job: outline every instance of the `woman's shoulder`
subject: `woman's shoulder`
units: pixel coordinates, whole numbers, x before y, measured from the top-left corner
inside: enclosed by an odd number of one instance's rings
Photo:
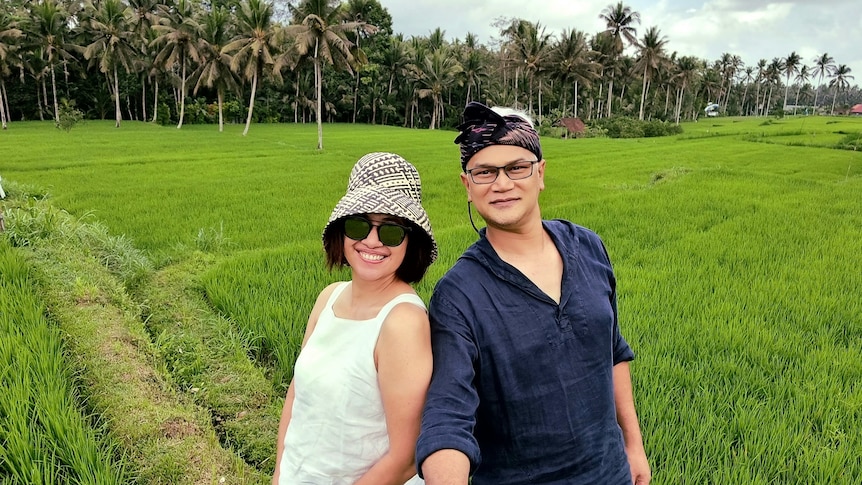
[[[428,326],[428,316],[426,307],[424,303],[418,295],[414,293],[404,293],[395,298],[391,302],[392,306],[388,313],[385,317],[383,323],[383,328],[394,327],[395,331],[411,331],[420,330]]]
[[[396,352],[409,351],[414,352],[430,343],[430,324],[428,314],[424,306],[420,306],[410,298],[404,298],[393,306],[382,322],[379,335],[377,349],[387,352]]]

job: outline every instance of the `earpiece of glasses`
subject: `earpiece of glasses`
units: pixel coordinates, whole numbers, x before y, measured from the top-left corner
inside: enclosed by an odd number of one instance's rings
[[[352,240],[360,241],[365,239],[370,234],[372,227],[377,227],[378,238],[383,245],[391,247],[399,246],[402,242],[411,228],[390,222],[386,222],[375,224],[363,217],[347,217],[344,222],[345,235]]]

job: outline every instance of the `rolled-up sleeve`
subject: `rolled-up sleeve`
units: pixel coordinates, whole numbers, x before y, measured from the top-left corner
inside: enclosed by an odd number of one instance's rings
[[[478,353],[471,328],[464,315],[448,293],[446,284],[441,281],[430,300],[429,309],[434,367],[422,419],[421,430],[416,449],[416,461],[420,476],[422,464],[427,457],[439,450],[450,449],[461,451],[470,459],[471,474],[480,462],[479,446],[473,434],[479,399],[474,383],[475,375],[475,364]]]
[[[610,268],[608,278],[608,282],[611,289],[610,301],[613,315],[613,341],[613,366],[623,362],[635,360],[635,354],[621,333],[618,317],[617,294],[617,289],[616,278],[612,269],[612,264],[606,247],[598,236],[594,236],[597,243],[597,247],[601,248],[604,263]]]

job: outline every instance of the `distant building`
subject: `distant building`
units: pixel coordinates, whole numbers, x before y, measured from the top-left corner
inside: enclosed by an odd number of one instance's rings
[[[579,118],[569,117],[560,119],[559,125],[564,126],[567,130],[568,133],[572,134],[576,137],[582,136],[586,129],[584,122]]]
[[[862,104],[855,104],[851,109],[849,113],[849,115],[854,116],[862,116]]]

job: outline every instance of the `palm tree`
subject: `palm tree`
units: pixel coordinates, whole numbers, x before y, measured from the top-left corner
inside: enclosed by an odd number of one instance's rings
[[[644,106],[646,95],[649,89],[651,80],[660,69],[661,65],[666,61],[666,55],[663,49],[667,43],[667,38],[661,35],[659,29],[655,26],[651,26],[645,33],[639,45],[640,55],[635,65],[637,69],[643,73],[643,83],[640,104],[639,119],[644,120]]]
[[[237,12],[237,34],[233,41],[223,47],[222,51],[226,53],[233,53],[231,68],[245,79],[252,82],[246,122],[243,135],[247,135],[250,125],[253,113],[255,98],[258,82],[266,67],[274,65],[278,47],[278,41],[273,16],[273,9],[271,4],[263,0],[246,0],[241,3],[240,8]]]
[[[602,79],[606,78],[613,79],[616,69],[614,40],[611,33],[607,31],[602,31],[592,37],[590,43],[590,47],[593,53],[592,58],[600,67],[599,75]],[[596,104],[596,117],[601,118],[604,112],[603,95],[604,83],[600,83],[596,98],[590,97],[590,112],[589,117],[592,118],[592,106],[596,99],[599,99]]]
[[[69,29],[67,24],[68,14],[56,0],[42,0],[31,4],[29,23],[26,29],[27,33],[34,38],[36,48],[47,63],[51,77],[55,123],[59,123],[59,111],[56,86],[55,65],[58,61],[67,60],[73,58],[71,51],[75,49],[73,45],[66,42],[66,36]]]
[[[716,63],[715,67],[721,73],[721,85],[719,94],[715,102],[721,105],[722,103],[722,95],[730,91],[725,89],[725,83],[730,82],[731,74],[730,76],[733,56],[731,53],[724,52]]]
[[[849,80],[854,79],[854,76],[850,75],[851,69],[847,65],[839,64],[835,69],[830,77],[833,79],[829,82],[829,86],[834,88],[834,96],[830,115],[834,115],[834,108],[839,92],[849,87]]]
[[[200,27],[195,18],[191,0],[177,0],[175,7],[163,6],[163,16],[159,17],[159,24],[152,26],[159,36],[152,42],[153,46],[162,46],[155,59],[155,63],[170,69],[179,62],[181,71],[180,75],[181,85],[179,97],[180,101],[180,111],[177,129],[183,126],[187,77],[189,61],[199,62],[200,58],[197,43],[200,33]]]
[[[119,80],[118,67],[122,66],[128,74],[135,60],[135,51],[132,44],[134,32],[129,29],[128,21],[131,11],[118,0],[104,0],[96,11],[92,11],[95,7],[90,2],[88,15],[92,16],[89,23],[91,31],[94,37],[93,42],[85,47],[84,52],[85,58],[91,61],[97,59],[100,71],[108,76],[113,82],[113,88],[108,87],[115,101],[115,127],[119,128],[122,120],[119,97]]]
[[[624,48],[623,37],[629,45],[637,45],[637,32],[632,24],[640,24],[640,15],[629,7],[624,5],[621,1],[614,5],[608,5],[598,17],[606,22],[606,32],[610,33],[614,41],[613,62],[617,61],[622,53]],[[613,82],[613,75],[609,81],[608,94],[607,116],[609,117],[611,113]]]
[[[743,62],[740,56],[727,53],[724,53],[719,61],[722,78],[722,90],[724,98],[724,109],[726,113],[729,101],[733,85],[733,81],[737,73],[743,67]],[[726,89],[723,88],[726,84]]]
[[[286,31],[294,38],[296,51],[302,57],[311,57],[314,66],[316,99],[316,119],[318,127],[318,150],[323,149],[322,125],[322,69],[325,62],[337,67],[345,67],[352,75],[355,56],[354,46],[346,37],[345,33],[360,30],[370,34],[376,31],[376,27],[360,21],[341,22],[338,8],[327,0],[304,0],[297,6],[290,6],[292,17],[302,23],[288,26]]]
[[[344,19],[356,22],[369,22],[373,10],[379,3],[375,0],[349,0],[344,6]],[[352,122],[355,124],[358,110],[359,91],[361,82],[361,74],[360,69],[356,69],[352,98],[353,105]],[[357,48],[361,48],[361,42],[363,38],[369,36],[361,29],[352,33],[356,40],[355,44]]]
[[[783,110],[787,111],[787,99],[790,83],[790,77],[798,73],[801,61],[801,57],[793,51],[782,61],[783,70],[786,76],[785,91]]]
[[[799,84],[798,85],[794,106],[793,114],[796,115],[797,107],[799,103],[799,96],[803,86],[807,83],[811,76],[809,67],[803,64],[795,78],[795,82]]]
[[[474,86],[478,89],[482,82],[489,77],[487,62],[486,57],[483,52],[478,46],[478,41],[476,35],[468,32],[465,39],[465,43],[462,55],[460,60],[464,82],[467,86],[465,105],[474,99],[472,89]]]
[[[834,59],[826,53],[814,59],[814,65],[813,74],[819,78],[817,88],[815,91],[814,110],[815,115],[817,112],[817,99],[822,82],[825,75],[831,76],[835,68]]]
[[[511,26],[505,32],[509,37],[515,61],[522,67],[529,80],[528,103],[528,111],[533,111],[533,84],[537,75],[545,70],[548,56],[551,51],[550,34],[545,33],[545,28],[538,23],[534,23],[524,20],[515,20]],[[541,99],[539,103],[539,119],[541,119]],[[541,87],[539,94],[541,98]]]
[[[396,35],[391,37],[382,54],[381,64],[388,73],[388,88],[387,95],[391,95],[396,84],[397,79],[405,76],[409,61],[408,46],[401,35]]]
[[[201,86],[211,88],[215,87],[217,94],[219,117],[219,131],[223,132],[223,109],[224,93],[226,89],[236,90],[238,83],[237,79],[231,68],[232,58],[221,49],[227,44],[231,35],[230,31],[231,25],[229,11],[223,7],[217,7],[204,14],[202,21],[202,30],[198,48],[201,55],[201,61],[200,65],[192,77],[197,79],[193,92],[196,94]]]
[[[693,85],[698,79],[701,66],[697,58],[690,56],[683,56],[678,59],[676,65],[676,72],[675,79],[677,86],[677,99],[675,115],[676,124],[679,124],[680,120],[683,102],[686,90]]]
[[[742,74],[741,82],[746,85],[745,87],[742,99],[741,112],[744,116],[747,112],[745,108],[745,104],[747,99],[747,93],[749,88],[751,84],[755,79],[755,66],[746,66]]]
[[[768,91],[765,97],[764,108],[764,115],[769,115],[769,109],[772,99],[772,91],[774,86],[780,85],[780,76],[784,69],[782,60],[774,57],[767,67],[766,72],[764,77],[766,82],[769,87]]]
[[[757,87],[755,95],[755,116],[760,116],[762,113],[760,94],[760,88],[763,83],[765,76],[767,72],[767,63],[766,59],[762,58],[758,61],[756,70],[757,70],[755,81]]]
[[[11,75],[13,63],[11,61],[17,48],[17,40],[23,36],[23,32],[16,27],[16,23],[8,12],[0,12],[0,122],[3,130],[7,130],[7,121],[11,117],[11,113],[7,113],[6,102],[5,78]]]
[[[420,98],[431,97],[433,104],[433,109],[429,129],[434,129],[439,126],[439,122],[444,112],[443,92],[457,82],[458,74],[463,70],[456,57],[449,53],[450,47],[444,47],[431,52],[425,57],[422,65],[416,74],[420,88],[418,92]]]
[[[155,80],[155,101],[153,121],[156,121],[158,102],[158,76],[154,75],[153,62],[153,55],[149,44],[154,40],[152,26],[158,22],[158,13],[161,2],[157,0],[127,0],[132,11],[132,16],[129,22],[131,30],[136,34],[135,43],[140,54],[138,65],[138,71],[142,73],[142,99],[143,119],[147,120],[146,96],[147,82],[152,76]]]
[[[426,58],[429,54],[428,42],[424,39],[413,36],[408,43],[407,53],[408,57],[405,80],[403,87],[403,96],[405,103],[404,126],[415,127],[415,118],[418,113],[419,97],[419,84],[422,73],[422,66],[424,66]]]
[[[598,78],[598,71],[601,66],[590,58],[595,54],[588,46],[586,34],[576,29],[569,31],[563,31],[558,42],[554,47],[551,54],[552,76],[564,84],[573,83],[572,116],[579,117],[578,109],[579,89],[581,84],[589,85],[593,81]],[[565,111],[565,93],[562,102]]]

